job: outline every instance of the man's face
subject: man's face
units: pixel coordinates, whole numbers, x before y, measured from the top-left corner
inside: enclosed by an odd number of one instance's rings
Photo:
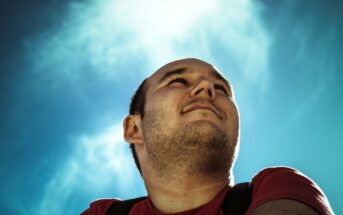
[[[233,100],[231,88],[226,81],[210,64],[196,59],[184,59],[167,64],[161,68],[148,79],[148,88],[146,94],[145,115],[142,121],[142,125],[143,135],[148,153],[156,169],[171,171],[172,166],[190,163],[192,170],[201,167],[215,169],[217,164],[222,163],[216,160],[222,159],[223,166],[217,168],[231,168],[234,159],[234,155],[239,133],[239,120],[237,108]]]

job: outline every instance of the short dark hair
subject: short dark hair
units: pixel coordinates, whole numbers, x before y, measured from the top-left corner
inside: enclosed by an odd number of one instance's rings
[[[142,119],[144,116],[145,103],[147,86],[146,85],[148,79],[146,78],[139,86],[131,99],[130,105],[129,114],[140,114]],[[138,159],[137,154],[135,150],[134,144],[131,143],[130,146],[131,151],[136,165],[140,173],[142,174],[141,169],[141,167]]]

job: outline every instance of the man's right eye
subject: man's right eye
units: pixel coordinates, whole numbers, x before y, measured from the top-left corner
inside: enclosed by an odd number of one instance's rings
[[[186,80],[182,78],[177,78],[172,80],[167,84],[170,85],[174,83],[180,83],[184,85],[188,85],[188,84],[187,80]]]

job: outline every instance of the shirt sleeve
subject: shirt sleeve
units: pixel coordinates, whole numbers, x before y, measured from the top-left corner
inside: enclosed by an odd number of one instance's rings
[[[105,215],[110,206],[115,203],[121,201],[117,199],[100,199],[91,203],[89,208],[82,212],[80,215]]]
[[[283,199],[289,199],[298,201],[303,203],[313,208],[323,215],[330,215],[334,214],[326,197],[323,192],[318,185],[306,176],[300,172],[294,169],[287,167],[273,167],[264,169],[254,176],[252,183],[253,184],[252,201],[246,213],[246,214],[250,214],[255,209],[262,204],[272,200]]]

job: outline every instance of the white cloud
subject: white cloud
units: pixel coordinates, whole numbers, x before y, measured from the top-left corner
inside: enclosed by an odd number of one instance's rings
[[[242,73],[245,80],[249,83],[253,83],[257,81],[264,81],[268,70],[267,71],[269,40],[268,36],[264,31],[259,20],[259,5],[248,0],[238,0],[236,1],[229,1],[231,3],[221,4],[217,12],[218,16],[213,17],[209,30],[217,34],[221,42],[232,56],[233,60],[238,64],[240,70],[236,73]]]
[[[87,68],[93,68],[98,74],[116,78],[126,72],[115,69],[122,64],[136,64],[144,60],[145,64],[141,71],[145,76],[168,61],[187,56],[193,56],[216,62],[211,53],[217,51],[212,49],[213,45],[218,43],[225,48],[230,55],[230,61],[236,64],[239,74],[243,74],[244,80],[250,83],[263,82],[266,78],[267,53],[269,45],[269,39],[260,24],[258,17],[259,12],[258,5],[248,0],[217,1],[213,0],[178,0],[172,1],[150,0],[120,0],[116,1],[110,0],[98,1],[94,0],[86,3],[74,3],[70,5],[69,12],[62,24],[43,37],[38,38],[35,42],[28,43],[29,53],[33,47],[37,50],[33,55],[36,70],[40,73],[44,72],[51,81],[57,82],[64,79],[75,79]],[[131,75],[137,75],[137,71],[130,71]]]
[[[72,210],[69,202],[79,194],[89,194],[93,191],[104,194],[107,189],[112,187],[112,192],[122,198],[127,197],[132,191],[127,187],[139,186],[135,188],[136,192],[143,192],[143,188],[141,180],[134,166],[132,156],[128,149],[128,145],[123,141],[122,134],[122,129],[121,122],[94,136],[83,135],[76,141],[75,151],[69,154],[68,159],[55,174],[46,186],[42,200],[38,207],[33,209],[33,214],[68,214],[67,212]]]

